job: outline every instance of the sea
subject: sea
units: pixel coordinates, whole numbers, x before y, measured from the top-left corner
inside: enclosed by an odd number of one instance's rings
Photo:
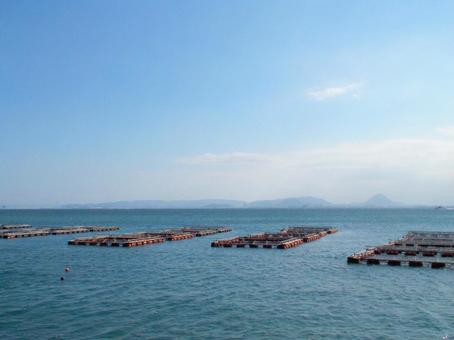
[[[214,209],[210,210],[0,210],[0,223],[27,223],[36,226],[99,225],[118,225],[123,233],[184,226],[224,225],[234,229],[229,233],[133,248],[70,246],[66,241],[86,234],[40,237],[20,239],[0,239],[0,339],[345,339],[454,339],[454,270],[346,264],[346,256],[370,246],[379,245],[399,237],[411,230],[454,231],[454,211],[429,209],[266,209]],[[296,225],[323,225],[337,227],[340,232],[288,250],[266,249],[211,248],[209,243],[216,239],[267,231],[277,231],[284,227]],[[71,266],[71,272],[64,273],[65,266]]]

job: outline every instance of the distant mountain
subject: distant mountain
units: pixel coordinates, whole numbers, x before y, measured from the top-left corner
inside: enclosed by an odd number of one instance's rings
[[[347,204],[334,204],[320,198],[308,196],[304,197],[288,198],[269,200],[262,200],[249,202],[243,201],[219,199],[193,200],[178,200],[174,201],[154,200],[120,201],[114,202],[79,204],[69,204],[60,206],[59,208],[68,209],[216,209],[247,208],[252,209],[269,208],[294,209],[317,208],[389,208],[404,207],[405,205],[391,200],[382,194],[376,194],[365,202],[361,203]]]
[[[401,203],[395,202],[389,199],[389,198],[382,194],[376,194],[370,198],[365,202],[361,205],[365,207],[385,208],[389,208],[400,207],[405,206]]]
[[[63,205],[59,208],[68,209],[186,209],[199,209],[242,208],[246,203],[241,201],[217,199],[209,199],[207,200],[180,200],[174,201],[152,200],[123,201],[99,203],[77,204],[71,204]]]
[[[232,200],[215,199],[199,200],[182,200],[174,201],[152,200],[126,201],[80,204],[71,204],[63,205],[59,208],[68,209],[215,209],[238,208],[306,208],[329,207],[334,205],[322,199],[313,197],[302,197],[300,198],[290,198],[249,202]]]
[[[272,200],[267,200],[257,201],[251,202],[246,205],[247,208],[310,208],[329,207],[333,206],[333,204],[325,200],[319,198],[313,197],[307,196],[309,197],[292,198],[288,198]]]

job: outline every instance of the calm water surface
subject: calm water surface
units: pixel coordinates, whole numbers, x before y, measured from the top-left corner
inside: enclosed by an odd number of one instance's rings
[[[9,240],[0,239],[0,339],[92,339],[96,338],[215,339],[239,338],[262,339],[284,338],[327,339],[454,339],[454,270],[437,270],[401,267],[353,265],[346,265],[346,256],[367,246],[377,245],[400,236],[408,230],[454,230],[454,211],[420,210],[354,210],[331,209],[327,210],[26,210],[18,211],[0,210],[0,223],[28,223],[38,226],[52,226],[82,224],[120,225],[123,232],[187,225],[229,225],[235,230],[231,233],[137,248],[86,247],[68,246],[67,241],[75,235]],[[287,250],[210,248],[210,240],[261,231],[276,231],[285,226],[294,224],[333,225],[341,231],[318,241]],[[64,275],[63,268],[70,264],[72,271]]]

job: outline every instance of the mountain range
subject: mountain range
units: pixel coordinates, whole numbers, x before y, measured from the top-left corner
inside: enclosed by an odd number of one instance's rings
[[[76,204],[67,204],[58,207],[65,209],[232,209],[247,208],[251,209],[270,208],[296,209],[315,208],[394,208],[405,207],[406,205],[391,200],[382,194],[376,194],[366,201],[361,203],[341,204],[332,203],[320,198],[310,196],[267,200],[262,200],[249,202],[234,200],[216,199],[194,200],[177,200],[173,201],[155,200],[147,200],[125,201],[98,203]]]

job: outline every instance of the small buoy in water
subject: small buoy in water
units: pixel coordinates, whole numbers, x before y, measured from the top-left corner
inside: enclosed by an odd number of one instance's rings
[[[71,271],[70,270],[70,267],[65,267],[64,271],[67,272]]]
[[[63,281],[64,279],[64,277],[61,277],[60,280]]]

